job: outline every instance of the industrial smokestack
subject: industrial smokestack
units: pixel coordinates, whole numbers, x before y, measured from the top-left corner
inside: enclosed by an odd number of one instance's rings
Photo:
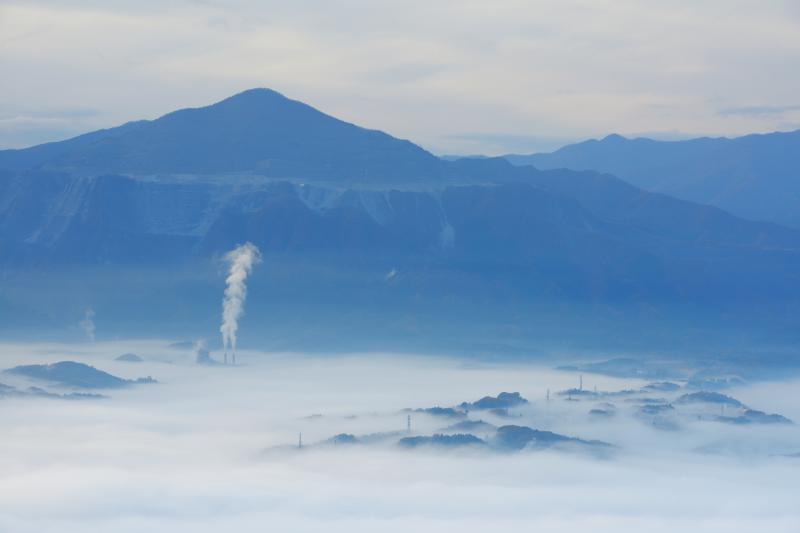
[[[227,351],[231,350],[232,363],[235,364],[235,355],[237,339],[238,321],[243,313],[247,290],[245,282],[254,265],[261,261],[261,256],[257,247],[248,242],[237,247],[225,255],[225,260],[229,264],[229,268],[223,302],[222,323],[220,329],[222,335],[223,347],[225,351],[225,360],[227,364]]]

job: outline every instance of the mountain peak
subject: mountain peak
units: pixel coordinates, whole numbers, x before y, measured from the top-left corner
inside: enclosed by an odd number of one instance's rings
[[[627,140],[624,136],[621,135],[616,133],[613,133],[608,135],[601,140],[601,142],[619,142]]]
[[[255,87],[253,88],[247,89],[226,98],[225,100],[230,100],[244,98],[273,98],[278,97],[276,98],[288,99],[283,94],[273,89],[265,87]]]
[[[208,107],[211,107],[228,104],[233,104],[256,105],[267,103],[296,102],[288,98],[281,93],[272,89],[259,87],[245,90],[230,96]]]
[[[151,121],[136,122],[134,127],[120,127],[103,130],[65,141],[19,150],[0,152],[0,169],[20,170],[38,168],[93,175],[108,173],[131,174],[189,174],[252,173],[266,176],[307,180],[376,182],[389,180],[399,182],[439,177],[442,162],[418,146],[379,131],[366,129],[335,118],[299,101],[293,100],[272,89],[254,87],[208,106],[178,110]]]
[[[333,118],[299,101],[293,100],[274,90],[267,88],[253,88],[235,94],[209,105],[192,108],[184,108],[166,114],[153,122],[170,121],[175,117],[194,120],[240,120],[253,115],[276,113],[304,113],[309,116]]]

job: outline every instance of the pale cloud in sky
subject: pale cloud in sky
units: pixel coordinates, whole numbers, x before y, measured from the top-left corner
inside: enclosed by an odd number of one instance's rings
[[[250,87],[270,87],[348,121],[410,139],[439,153],[496,153],[525,150],[519,140],[530,138],[530,151],[552,148],[552,139],[572,139],[642,131],[726,135],[781,129],[800,123],[800,72],[800,12],[793,1],[745,1],[669,2],[616,0],[381,2],[359,0],[279,2],[241,0],[232,2],[67,2],[7,2],[0,5],[0,67],[4,80],[0,87],[0,146],[19,146],[142,118],[153,118],[180,107],[205,105]],[[71,116],[63,111],[89,108],[95,113]]]

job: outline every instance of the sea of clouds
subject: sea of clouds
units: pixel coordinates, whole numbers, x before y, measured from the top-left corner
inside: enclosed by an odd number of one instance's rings
[[[736,426],[707,422],[687,423],[678,431],[662,431],[628,415],[597,422],[587,417],[588,402],[566,402],[554,392],[577,385],[577,375],[522,363],[493,363],[403,354],[360,354],[329,356],[241,351],[238,367],[198,366],[190,349],[171,347],[164,340],[79,344],[0,344],[0,367],[74,359],[129,379],[152,374],[160,383],[107,392],[109,399],[74,401],[24,397],[0,399],[0,531],[31,533],[278,531],[404,532],[513,530],[544,531],[753,532],[797,532],[800,528],[797,488],[800,460],[781,455],[800,452],[800,431],[797,426]],[[496,454],[473,451],[404,450],[394,446],[312,446],[340,432],[363,434],[406,429],[405,407],[451,406],[503,391],[518,391],[532,402],[524,409],[526,425],[588,439],[602,439],[618,446],[612,455],[602,457],[553,451]],[[753,406],[800,421],[800,381],[753,384],[726,392]],[[584,375],[584,387],[612,390],[641,386],[646,382]],[[450,422],[415,413],[411,421],[415,432],[432,433]],[[144,363],[118,363],[113,357],[129,351],[146,358]],[[301,431],[305,448],[295,449]],[[549,388],[554,400],[544,401]]]

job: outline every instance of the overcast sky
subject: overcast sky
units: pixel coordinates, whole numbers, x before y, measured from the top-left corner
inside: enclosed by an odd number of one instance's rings
[[[496,153],[546,151],[571,141],[613,133],[675,138],[705,135],[733,135],[800,128],[800,3],[796,0],[672,0],[442,1],[310,0],[280,1],[164,0],[0,1],[0,147],[22,147],[140,118],[155,118],[176,108],[206,105],[249,87],[269,87],[346,120],[412,140],[437,153]]]

